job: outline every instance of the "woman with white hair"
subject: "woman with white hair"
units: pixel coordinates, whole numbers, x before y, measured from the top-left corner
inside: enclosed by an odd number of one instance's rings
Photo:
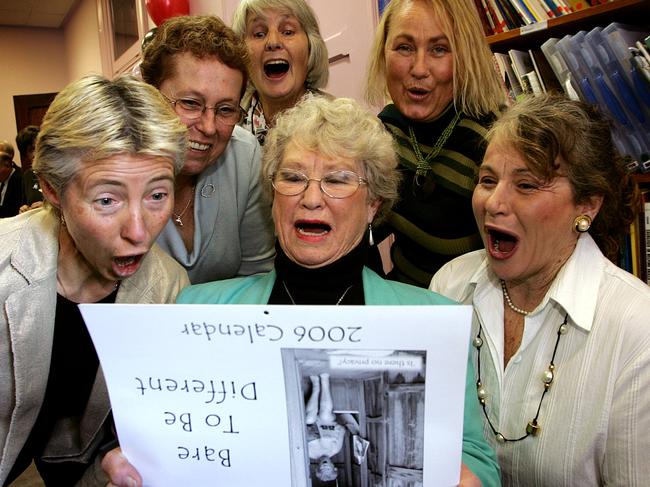
[[[242,103],[247,111],[243,126],[252,132],[262,145],[268,129],[272,126],[276,115],[283,110],[291,107],[307,94],[324,95],[321,90],[327,83],[329,74],[327,49],[321,36],[316,16],[310,6],[303,0],[242,0],[234,14],[233,30],[245,39],[251,59],[251,83]]]

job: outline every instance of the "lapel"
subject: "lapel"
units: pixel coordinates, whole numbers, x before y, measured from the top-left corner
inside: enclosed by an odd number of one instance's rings
[[[3,467],[12,465],[29,434],[39,413],[48,380],[53,336],[54,312],[56,305],[56,266],[58,250],[58,223],[56,217],[46,210],[41,210],[27,217],[10,258],[7,285],[16,290],[6,298],[5,305],[9,344],[11,355],[15,403],[11,413],[2,462]],[[8,472],[2,471],[0,479]]]

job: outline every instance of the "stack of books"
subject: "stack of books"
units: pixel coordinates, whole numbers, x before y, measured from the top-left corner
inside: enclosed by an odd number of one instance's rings
[[[614,0],[474,0],[480,18],[486,35],[493,35],[536,23],[541,22],[587,8],[598,4],[610,2]]]
[[[614,0],[474,0],[486,36],[492,35],[551,19],[596,5],[613,1]]]

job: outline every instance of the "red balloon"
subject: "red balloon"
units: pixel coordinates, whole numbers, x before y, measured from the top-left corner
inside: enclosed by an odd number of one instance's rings
[[[146,8],[151,18],[157,26],[169,18],[176,16],[189,14],[189,0],[146,0]]]

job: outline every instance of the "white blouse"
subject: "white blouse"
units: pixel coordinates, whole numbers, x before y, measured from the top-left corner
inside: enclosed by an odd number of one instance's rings
[[[484,434],[497,453],[502,472],[503,486],[583,486],[612,485],[629,487],[650,485],[650,287],[608,261],[588,234],[583,234],[570,258],[561,270],[541,303],[525,320],[525,328],[520,347],[504,369],[503,296],[499,279],[490,271],[484,250],[469,253],[448,263],[433,278],[429,289],[474,307],[473,336],[478,333],[478,324],[482,324],[481,380],[488,394],[486,401],[488,414],[495,428],[508,439],[524,436],[526,426],[535,416],[543,390],[542,374],[547,370],[557,338],[558,328],[568,313],[568,332],[560,337],[555,360],[555,378],[543,401],[538,420],[542,432],[518,442],[499,443],[484,417]]]

